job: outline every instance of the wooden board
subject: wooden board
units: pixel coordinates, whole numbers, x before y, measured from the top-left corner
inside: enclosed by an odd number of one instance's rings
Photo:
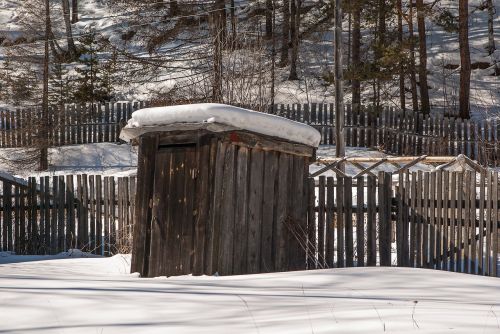
[[[251,153],[250,170],[250,178],[248,216],[248,245],[247,268],[247,273],[258,273],[260,269],[260,250],[262,230],[262,207],[263,185],[264,152],[259,150],[254,149]],[[287,231],[285,232],[288,234],[291,232]]]
[[[327,177],[327,190],[326,223],[326,240],[325,244],[326,244],[325,256],[326,268],[333,268],[335,263],[334,261],[335,245],[335,219],[334,221],[335,213],[335,192],[334,177]]]
[[[356,179],[357,181],[356,193],[357,197],[356,208],[356,251],[357,255],[356,258],[358,267],[363,267],[365,264],[365,230],[364,197],[364,177],[361,176]]]
[[[326,205],[325,201],[326,197],[326,176],[319,176],[318,195],[318,210],[317,217],[318,225],[317,241],[317,245],[318,259],[320,268],[324,268],[326,264],[325,243],[325,223]]]
[[[375,266],[377,261],[376,238],[377,238],[376,233],[376,178],[369,175],[367,178],[367,266]]]
[[[262,206],[263,204],[262,215],[261,257],[260,270],[262,272],[269,272],[274,271],[275,266],[273,238],[275,219],[274,220],[276,203],[275,196],[275,186],[278,175],[278,165],[279,153],[275,152],[265,152],[264,173]],[[238,203],[242,200],[239,196],[241,193],[238,187]]]

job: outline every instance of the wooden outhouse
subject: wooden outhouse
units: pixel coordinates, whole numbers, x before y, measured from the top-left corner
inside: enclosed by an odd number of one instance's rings
[[[139,146],[135,222],[133,237],[132,272],[139,272],[143,277],[166,276],[188,274],[229,275],[305,269],[306,255],[301,237],[307,229],[307,180],[309,164],[315,159],[315,151],[321,135],[312,127],[276,116],[219,104],[187,105],[136,110],[121,134],[121,138]]]

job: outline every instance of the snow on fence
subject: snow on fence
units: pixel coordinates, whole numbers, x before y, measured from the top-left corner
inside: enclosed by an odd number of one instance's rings
[[[498,277],[499,232],[500,228],[499,204],[499,174],[494,172],[476,173],[471,171],[461,172],[438,171],[434,172],[403,172],[393,178],[391,173],[379,172],[378,177],[371,175],[364,177],[330,177],[320,176],[317,188],[313,178],[309,178],[308,236],[301,235],[301,244],[308,254],[308,268],[316,268],[391,265],[445,270]]]
[[[360,112],[355,111],[350,105],[345,105],[345,140],[347,146],[377,148],[394,155],[454,155],[463,154],[485,165],[500,165],[500,128],[496,121],[488,121],[478,122],[432,115],[423,116],[422,114],[385,107],[378,109],[370,106],[362,107]],[[69,105],[51,113],[49,137],[52,146],[75,144],[107,142],[118,142],[120,131],[135,110],[142,108],[149,104],[142,102],[118,102],[83,106],[79,105]],[[37,139],[40,111],[36,109],[19,109],[12,111],[0,109],[0,148],[35,146]],[[334,125],[335,115],[333,104],[313,103],[287,105],[281,104],[268,108],[267,112],[311,125],[322,133],[322,144],[335,144]]]
[[[130,252],[135,198],[136,183],[134,177],[106,177],[82,174],[78,175],[31,177],[26,184],[1,178],[0,237],[2,251],[11,251],[21,254],[54,254],[71,249],[80,249],[99,255],[111,255],[119,252],[124,253]]]

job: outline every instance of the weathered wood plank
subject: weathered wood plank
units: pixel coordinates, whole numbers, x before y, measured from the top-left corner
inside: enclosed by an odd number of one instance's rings
[[[431,251],[430,242],[430,228],[431,230],[430,221],[430,215],[435,214],[432,212],[430,212],[430,199],[431,197],[429,192],[430,190],[430,176],[428,172],[424,172],[423,175],[424,190],[423,197],[423,216],[422,221],[423,225],[422,234],[422,246],[423,268],[429,268],[430,258],[430,249]]]
[[[485,220],[484,222],[485,216],[485,205],[486,199],[485,194],[486,186],[485,181],[486,183],[486,177],[485,172],[480,173],[479,200],[479,221],[477,233],[478,242],[477,244],[478,248],[477,255],[477,275],[484,275],[484,240]]]
[[[194,250],[193,243],[194,232],[195,206],[194,202],[195,198],[197,170],[197,152],[196,147],[191,147],[185,150],[185,169],[184,192],[184,217],[181,221],[181,255],[181,274],[188,274],[192,273],[193,254]],[[231,191],[227,191],[227,196],[233,195],[234,200],[234,193]],[[234,175],[226,181],[233,181],[233,188],[234,186]],[[234,205],[232,208],[232,216],[234,221]],[[232,223],[234,231],[234,222]],[[233,159],[233,167],[234,165],[234,157]],[[227,202],[231,202],[229,199]]]
[[[404,183],[404,177],[405,175],[401,170],[398,174],[398,185],[396,189],[397,210],[396,231],[396,237],[397,259],[397,266],[404,266],[404,257],[403,259],[404,251],[403,247],[405,235],[404,232],[404,224],[406,224],[403,213],[406,208],[404,194],[405,196]]]
[[[96,201],[95,194],[95,179],[94,175],[88,175],[89,187],[89,200],[88,204],[89,220],[89,244],[88,248],[90,252],[95,253],[96,246],[95,213],[95,205]],[[118,194],[121,194],[120,189]]]
[[[496,263],[499,253],[499,231],[500,227],[499,222],[500,218],[499,213],[499,208],[498,204],[499,198],[499,186],[498,188],[499,180],[499,176],[498,172],[494,172],[493,175],[492,200],[493,204],[492,229],[493,229],[492,234],[492,269],[491,276],[498,277],[498,267]]]
[[[308,201],[307,214],[308,212],[307,221],[307,269],[314,269],[318,267],[317,252],[317,229],[316,214],[315,210],[316,206],[315,185],[315,179],[310,177],[308,180]],[[333,251],[331,251],[331,252],[333,256]],[[328,254],[328,248],[327,251]]]
[[[348,177],[344,179],[344,201],[345,223],[345,249],[346,263],[346,267],[354,267],[354,252],[353,231],[352,208],[352,178]]]
[[[375,266],[377,262],[376,232],[376,178],[369,175],[367,178],[367,266]]]
[[[409,235],[410,239],[409,250],[410,250],[409,255],[410,266],[415,268],[416,246],[417,246],[416,241],[416,234],[417,214],[416,210],[417,204],[417,173],[412,171],[411,176],[411,183],[410,206],[410,219],[409,224],[410,222]]]
[[[10,246],[10,241],[12,233],[12,184],[5,182],[3,182],[3,204],[2,202],[3,209],[3,213],[2,236],[2,251],[9,251],[14,250]]]
[[[95,229],[96,245],[96,249],[95,253],[99,255],[104,255],[103,240],[103,212],[102,208],[103,204],[102,187],[102,175],[96,175],[95,178],[96,212],[96,219],[95,217],[96,225]]]
[[[162,252],[169,241],[169,230],[171,222],[168,217],[170,209],[166,195],[170,190],[170,175],[174,172],[171,163],[173,152],[165,152],[157,153],[154,138],[150,138],[151,141],[142,143],[144,152],[148,154],[141,163],[144,166],[155,161],[154,165],[150,166],[154,171],[154,177],[148,180],[149,176],[145,179],[153,189],[146,189],[143,186],[139,186],[138,192],[145,193],[149,201],[143,201],[138,205],[138,209],[151,217],[149,221],[139,216],[139,224],[147,224],[142,227],[144,233],[148,232],[149,235],[141,236],[146,243],[149,239],[149,247],[146,249],[144,244],[138,244],[134,241],[134,250],[137,249],[146,256],[147,266],[144,270],[146,271],[148,276],[158,276],[164,274],[166,270],[171,269],[166,267],[162,258]],[[135,263],[137,270],[141,270],[141,262],[145,260],[137,257],[136,256]],[[155,156],[155,160],[151,161],[153,156]],[[143,173],[138,175],[144,177]],[[141,206],[146,203],[146,207]]]
[[[275,152],[265,152],[264,167],[263,199],[262,224],[261,253],[260,272],[269,272],[274,271],[275,265],[273,239],[275,219],[274,220],[276,203],[275,196],[275,186],[277,178],[279,153]],[[240,189],[237,187],[238,195],[240,195]],[[238,198],[238,202],[242,199]]]
[[[485,249],[484,272],[484,276],[490,276],[491,272],[490,264],[491,262],[491,236],[492,214],[492,199],[493,177],[492,172],[488,171],[487,173],[486,190],[486,206],[485,229]],[[495,263],[496,266],[496,260]]]
[[[416,235],[415,239],[416,245],[416,268],[423,268],[422,254],[422,250],[423,246],[422,242],[423,236],[422,237],[423,231],[423,226],[424,222],[423,217],[423,207],[422,200],[423,196],[422,193],[424,185],[423,184],[423,175],[421,169],[417,173],[417,188],[416,201],[417,205],[416,210],[416,232],[415,230]]]
[[[391,189],[392,177],[390,173],[383,172],[379,172],[378,180],[379,182],[379,242],[380,264],[382,266],[391,266],[391,236],[392,232],[391,207]]]
[[[286,271],[288,266],[288,239],[289,231],[288,233],[287,223],[289,212],[288,204],[289,186],[289,176],[294,170],[290,171],[290,156],[286,154],[280,154],[279,159],[278,188],[276,193],[277,195],[277,204],[276,209],[277,215],[275,240],[277,240],[276,251],[276,262],[275,260],[276,271]]]
[[[212,209],[208,228],[206,256],[206,274],[214,274],[217,269],[217,257],[219,253],[219,249],[218,238],[214,238],[220,234],[220,210],[222,194],[222,188],[223,180],[222,180],[224,169],[224,160],[228,143],[224,142],[220,142],[215,144],[217,148],[215,162],[214,182],[212,200],[211,205]]]
[[[165,256],[171,253],[171,259],[173,263],[173,267],[166,272],[176,275],[182,274],[182,263],[181,259],[182,249],[182,226],[184,222],[186,209],[185,192],[186,162],[186,151],[182,149],[172,149],[173,155],[173,163],[172,167],[174,170],[171,181],[170,196],[175,200],[169,208],[171,221],[167,223],[169,227],[173,227],[173,233],[170,233],[170,228],[167,233],[173,236],[173,240],[170,238],[167,239],[167,252],[163,248],[160,255]],[[221,233],[222,229],[218,231]],[[221,215],[221,221],[223,219]]]
[[[356,179],[357,181],[356,196],[357,194],[356,211],[356,239],[357,267],[364,267],[365,263],[365,246],[364,248],[365,241],[365,237],[364,200],[364,177],[361,176]]]
[[[469,184],[470,204],[471,204],[470,209],[469,231],[470,247],[470,256],[469,254],[470,262],[470,273],[475,274],[477,273],[478,260],[477,257],[477,239],[476,241],[477,227],[476,215],[477,209],[476,200],[477,195],[476,186],[477,174],[473,172],[471,175],[471,179]]]
[[[442,260],[443,262],[441,270],[449,270],[449,263],[448,259],[449,251],[449,210],[450,188],[450,172],[446,170],[443,173],[443,209],[442,232]]]
[[[262,211],[263,178],[264,155],[262,151],[255,149],[251,151],[250,172],[250,181],[248,215],[248,249],[247,266],[248,273],[258,273],[260,269],[260,249],[262,229],[261,223]],[[290,235],[290,230],[286,232]]]
[[[456,183],[457,175],[456,171],[451,173],[450,194],[450,201],[449,208],[450,206],[449,215],[449,248],[448,252],[449,260],[449,271],[454,271],[456,270],[455,266],[456,262],[456,249],[455,251],[456,243],[455,237],[456,233],[456,227],[457,223],[456,218],[457,195],[456,197],[457,189]]]
[[[73,175],[67,175],[65,183],[66,185],[66,230],[65,249],[75,248],[74,246],[76,234],[75,233],[75,211],[74,188],[74,180]]]
[[[464,175],[463,172],[457,173],[457,222],[456,245],[456,272],[463,272],[463,268],[462,261],[464,248],[463,237],[463,229],[464,225],[463,216],[463,195],[465,191],[464,186]]]
[[[234,222],[235,214],[234,207],[235,203],[234,199],[236,195],[235,188],[235,177],[236,173],[235,169],[236,145],[229,145],[227,148],[224,163],[222,194],[222,199],[220,233],[220,243],[218,265],[218,272],[222,275],[229,275],[233,273]],[[260,232],[256,232],[259,236],[254,239],[249,237],[250,244],[252,244],[250,240],[256,240],[255,247],[260,249],[260,236]],[[253,204],[261,207],[260,210],[262,210],[262,196],[259,199],[255,198]],[[260,250],[256,250],[257,254],[255,261],[259,261],[260,257]],[[260,269],[258,262],[254,267],[257,273]],[[259,182],[262,188],[262,180],[253,179],[253,182]],[[255,220],[261,220],[261,215],[255,217]],[[257,212],[253,211],[254,215]],[[263,165],[261,165],[261,170]]]
[[[205,244],[207,229],[206,229],[209,216],[209,168],[204,168],[204,166],[210,167],[210,142],[200,142],[198,154],[199,158],[197,164],[198,175],[196,179],[195,203],[199,206],[195,209],[194,226],[194,246],[192,270],[194,275],[200,275],[204,273],[205,253]],[[241,245],[237,241],[241,236],[246,230],[237,229],[247,221],[238,216],[238,209],[235,217],[235,256],[241,256],[237,249]],[[238,183],[238,173],[236,181],[238,189],[244,188]],[[234,266],[235,273],[240,272],[241,268]],[[238,153],[238,159],[242,158],[241,149]],[[241,167],[238,160],[238,167],[237,174]]]
[[[111,252],[109,241],[109,236],[110,238],[109,231],[110,220],[109,211],[110,206],[109,195],[109,176],[105,176],[103,180],[103,249],[104,255],[108,255],[112,253]],[[132,252],[136,251],[135,250],[135,242],[132,246]],[[134,272],[138,272],[143,273],[143,270],[138,271],[134,270]],[[136,264],[134,261],[134,269],[137,269]],[[143,249],[143,258],[146,257]],[[134,226],[134,230],[137,228],[137,224]],[[136,200],[134,197],[134,203]],[[139,236],[135,236],[136,239]],[[136,214],[134,210],[134,215]],[[144,242],[144,240],[141,241]]]
[[[326,209],[325,205],[326,191],[326,177],[323,175],[319,177],[318,196],[318,215],[317,213],[318,221],[318,234],[317,238],[318,250],[318,256],[319,264],[320,268],[324,268],[326,264],[325,243],[325,217]]]
[[[21,191],[21,187],[15,185],[14,190],[14,196],[15,200],[14,205],[14,213],[13,240],[13,245],[12,250],[16,252],[17,254],[21,254],[20,247],[20,233],[19,233],[21,222],[20,216],[21,208],[20,201]]]
[[[336,228],[337,236],[337,267],[341,268],[345,266],[345,261],[344,257],[345,253],[345,243],[344,232],[345,228],[344,221],[344,178],[337,176],[336,210],[336,214],[337,230]]]
[[[443,255],[442,246],[442,242],[443,210],[442,211],[443,205],[442,199],[443,197],[443,174],[439,169],[436,173],[436,180],[437,184],[436,193],[436,199],[437,203],[436,210],[436,231],[435,235],[436,241],[436,269],[443,269],[442,264],[442,253]]]

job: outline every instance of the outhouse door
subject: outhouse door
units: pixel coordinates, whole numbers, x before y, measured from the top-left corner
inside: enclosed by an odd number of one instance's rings
[[[191,262],[193,250],[193,233],[195,213],[195,194],[197,170],[197,163],[196,144],[190,145],[179,145],[160,147],[156,156],[153,195],[149,271],[149,276],[156,276],[160,274],[179,275],[191,273]]]

